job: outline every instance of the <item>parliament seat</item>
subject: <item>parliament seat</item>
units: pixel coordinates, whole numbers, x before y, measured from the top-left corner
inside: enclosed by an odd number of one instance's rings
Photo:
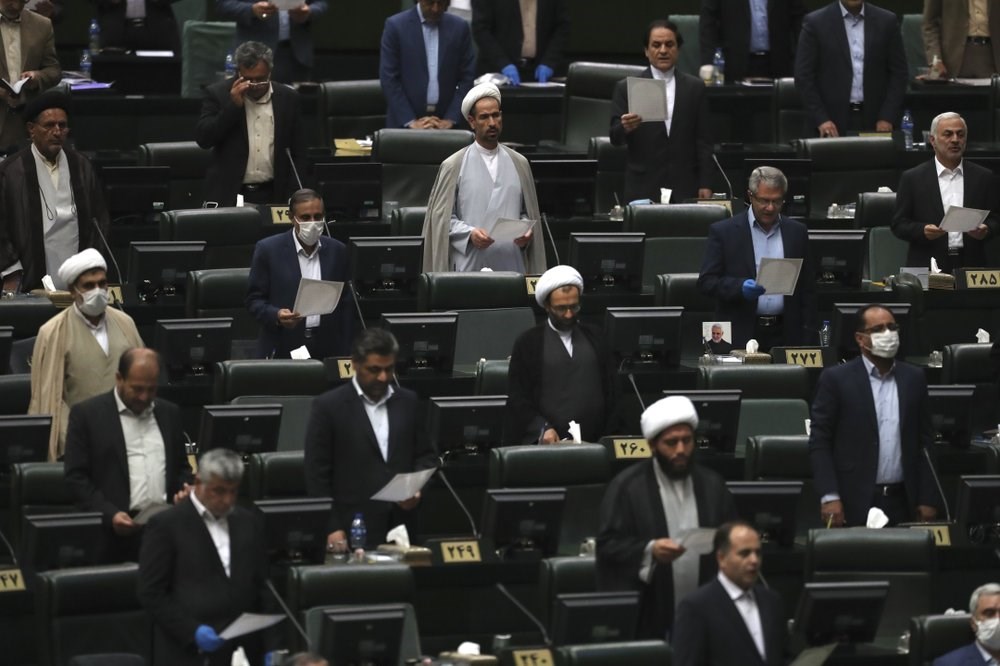
[[[943,360],[941,380],[943,384],[961,384],[995,382],[994,369],[991,364],[992,343],[959,343],[945,346],[942,354]]]
[[[626,205],[625,210],[623,232],[643,232],[647,239],[658,237],[689,237],[703,239],[707,237],[708,229],[713,223],[730,217],[730,213],[724,206],[711,204],[654,204]]]
[[[69,513],[76,511],[75,499],[65,481],[63,462],[33,462],[13,464],[11,498],[12,542],[16,549],[23,527],[24,516],[44,514]]]
[[[36,336],[33,336],[12,341],[9,364],[10,372],[14,374],[30,374],[31,370],[31,366]]]
[[[591,136],[588,151],[588,158],[596,160],[597,168],[595,187],[595,211],[601,214],[609,212],[616,205],[626,205],[623,200],[624,192],[625,171],[627,162],[627,147],[611,145],[609,136]]]
[[[703,237],[680,238],[676,237],[647,237],[644,242],[643,281],[643,291],[655,291],[658,276],[665,273],[692,273],[697,274],[701,267],[702,260],[707,244],[707,239]]]
[[[374,135],[372,151],[372,161],[382,163],[382,202],[396,201],[400,207],[425,206],[441,163],[452,154],[469,145],[473,139],[473,134],[466,130],[450,130],[416,131],[408,129],[387,128],[378,130]]]
[[[538,586],[539,595],[538,599],[540,619],[545,626],[550,626],[556,599],[560,594],[597,592],[596,567],[594,556],[590,556],[567,556],[546,558],[541,560],[539,573]]]
[[[903,47],[908,67],[908,75],[907,80],[911,81],[916,77],[918,68],[928,66],[923,37],[923,16],[921,12],[903,14],[901,18],[900,27]]]
[[[911,617],[909,627],[909,666],[926,666],[939,657],[953,650],[972,643],[975,639],[975,634],[970,625],[970,616],[966,613],[943,615],[922,615]]]
[[[629,642],[568,646],[559,647],[556,656],[556,666],[607,666],[611,664],[634,666],[670,666],[672,662],[672,649],[666,642],[655,640],[630,641]]]
[[[896,152],[893,140],[890,136],[866,137],[810,138],[801,140],[798,157],[810,159],[812,164],[812,176],[810,180],[809,205],[809,218],[826,219],[829,204],[855,203],[859,192],[872,190],[884,185],[895,190],[898,183],[898,173],[896,167]]]
[[[182,75],[182,98],[198,98],[202,96],[202,87],[218,81],[218,72],[223,68],[227,53],[232,52],[236,31],[236,23],[220,21],[198,21],[190,20],[183,23],[181,39]]]
[[[579,61],[569,64],[563,98],[563,131],[561,139],[561,147],[569,152],[586,153],[591,137],[608,135],[612,110],[611,100],[616,83],[629,76],[639,76],[645,68],[644,66]]]
[[[888,227],[894,214],[896,197],[895,192],[858,192],[855,215],[855,228]]]
[[[512,308],[525,307],[531,302],[523,274],[507,271],[494,271],[490,272],[425,272],[420,275],[417,286],[417,311],[442,311],[491,308]]]
[[[246,483],[248,487],[247,495],[250,501],[306,497],[304,452],[300,450],[257,453],[251,455],[247,472]]]
[[[326,81],[319,85],[318,107],[321,145],[332,149],[334,140],[338,138],[366,138],[385,126],[386,104],[379,79]]]
[[[187,278],[185,315],[190,318],[229,317],[233,318],[232,332],[234,340],[251,340],[257,338],[259,325],[246,308],[245,302],[247,294],[250,268],[221,268],[190,271]]]
[[[817,131],[816,127],[811,127],[799,93],[796,88],[793,77],[777,78],[774,82],[772,101],[772,109],[774,128],[773,133],[776,139],[776,143],[787,144],[797,140],[816,136]]]
[[[225,361],[217,364],[214,381],[213,398],[216,404],[225,404],[240,396],[283,396],[318,395],[329,388],[326,368],[322,361],[314,359],[301,360],[285,359],[269,359],[267,360],[249,360]]]
[[[807,534],[809,529],[822,527],[818,511],[819,499],[816,495],[808,449],[808,435],[768,435],[750,436],[747,442],[745,462],[745,479],[749,481],[799,481],[803,483],[802,492],[799,502],[797,518],[797,534]]]
[[[419,206],[408,206],[399,208],[392,212],[390,222],[390,236],[421,236],[426,214],[426,205]]]
[[[203,265],[217,269],[249,267],[256,242],[260,239],[262,232],[261,215],[255,207],[226,207],[222,208],[169,211],[160,214],[160,241],[204,241],[206,245]]]
[[[26,414],[30,401],[31,394],[30,373],[0,374],[0,415],[15,415]]]
[[[882,281],[886,276],[899,274],[899,269],[905,265],[908,248],[908,243],[894,235],[889,226],[877,226],[869,229],[867,255],[867,277],[874,281]]]
[[[508,389],[508,379],[509,359],[482,359],[477,363],[474,393],[478,395],[507,395]]]
[[[0,325],[0,376],[7,374],[11,372],[10,365],[10,356],[12,341],[13,343],[14,330],[13,326]]]
[[[139,146],[138,162],[139,166],[165,166],[170,168],[168,210],[178,210],[198,208],[204,203],[204,179],[211,160],[211,151],[203,148],[193,141],[169,142],[146,143]]]
[[[740,389],[743,393],[743,399],[795,399],[807,401],[811,398],[808,374],[805,367],[796,365],[740,365],[736,366],[704,366],[699,369],[697,389]]]
[[[764,435],[805,435],[805,420],[809,418],[809,405],[805,399],[797,398],[768,398],[758,399],[745,397],[741,401],[736,446],[737,455],[744,454],[749,438]]]
[[[657,275],[654,290],[654,302],[656,306],[679,306],[684,308],[681,319],[681,344],[682,358],[691,358],[699,356],[704,353],[702,322],[714,320],[716,307],[715,300],[698,289],[697,282],[699,276],[696,271],[686,273],[673,273]],[[689,239],[695,241],[700,239]]]
[[[311,413],[314,396],[310,395],[242,395],[235,398],[230,402],[239,405],[268,404],[280,404],[282,408],[277,448],[277,452],[301,452],[304,448],[308,423]]]
[[[924,290],[917,276],[907,272],[902,272],[897,275],[892,290],[897,302],[910,304],[908,328],[901,334],[905,336],[907,355],[925,356],[930,352],[932,347],[927,322],[927,311],[924,301]]]

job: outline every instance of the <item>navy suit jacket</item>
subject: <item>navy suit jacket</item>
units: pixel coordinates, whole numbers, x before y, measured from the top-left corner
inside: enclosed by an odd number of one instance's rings
[[[271,14],[265,20],[253,16],[252,7],[256,0],[215,0],[216,18],[236,21],[236,32],[235,43],[240,44],[250,41],[258,41],[275,50],[278,44],[279,32],[279,15]],[[310,28],[311,23],[328,10],[327,0],[301,0],[310,7],[310,21],[300,24],[290,19],[290,37],[289,42],[296,60],[305,67],[312,67],[314,60],[314,51]]]
[[[804,19],[796,53],[795,81],[813,128],[831,119],[843,135],[848,125],[851,86],[853,77],[850,53],[841,5],[839,1],[808,14]],[[908,72],[898,19],[895,14],[865,1],[864,6],[863,125],[866,130],[873,130],[877,121],[882,120],[898,125],[901,117]]]
[[[713,224],[709,228],[707,244],[698,281],[698,288],[704,293],[716,299],[716,320],[732,322],[733,347],[740,348],[753,336],[757,302],[743,299],[742,284],[747,279],[756,277],[756,264],[747,211]],[[804,258],[803,264],[794,294],[784,297],[784,344],[792,345],[813,343],[815,326],[814,315],[815,306],[814,291],[815,270],[808,249],[808,230],[802,223],[781,215],[779,223],[785,258]]]
[[[809,450],[817,497],[837,493],[842,501],[847,524],[851,526],[864,525],[871,505],[877,474],[879,443],[878,422],[869,378],[862,357],[857,357],[850,362],[825,369],[820,375],[812,405]],[[940,501],[928,463],[921,450],[931,444],[933,432],[927,401],[927,382],[921,369],[898,360],[894,367],[898,397],[903,472],[909,507],[914,510],[917,505],[940,506]]]
[[[386,127],[398,128],[415,119],[427,115],[427,88],[429,77],[422,28],[418,11],[415,7],[386,18],[381,42],[380,79],[387,105]],[[461,111],[461,102],[472,86],[475,69],[475,60],[469,24],[463,19],[445,12],[439,22],[438,72],[439,98],[433,115],[455,122],[458,128],[466,126]]]
[[[722,48],[725,59],[725,74],[727,82],[735,82],[746,77],[750,59],[751,25],[752,16],[749,3],[744,0],[702,0],[699,27],[701,64],[712,64],[715,48]],[[791,75],[795,51],[805,10],[803,0],[767,0],[767,20],[770,44],[769,57],[772,77],[783,77]]]
[[[984,666],[985,663],[975,643],[971,643],[962,647],[945,654],[934,660],[933,666]]]
[[[301,277],[293,234],[295,229],[258,241],[252,258],[246,304],[248,309],[261,325],[256,352],[257,356],[262,358],[272,355],[279,358],[289,358],[290,351],[305,344],[305,317],[294,329],[287,329],[278,324],[277,313],[282,308],[292,309]],[[320,350],[324,357],[348,355],[352,341],[354,311],[350,289],[345,285],[339,304],[333,313],[322,316],[311,346]],[[321,235],[320,246],[321,280],[347,282],[350,277],[345,245],[337,240]]]

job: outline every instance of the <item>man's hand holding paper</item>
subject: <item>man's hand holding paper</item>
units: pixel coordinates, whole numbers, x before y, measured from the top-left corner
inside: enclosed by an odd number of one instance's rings
[[[345,283],[339,282],[301,278],[292,313],[299,318],[314,315],[325,315],[333,312],[339,303]]]
[[[793,295],[797,282],[803,261],[801,258],[762,258],[756,280],[757,285],[764,288],[765,292],[770,295]]]

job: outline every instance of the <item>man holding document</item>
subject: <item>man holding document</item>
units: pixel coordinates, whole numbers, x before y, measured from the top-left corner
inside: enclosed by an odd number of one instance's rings
[[[293,230],[263,239],[257,243],[252,259],[246,303],[248,310],[261,325],[256,350],[258,358],[288,358],[293,350],[305,345],[311,358],[347,355],[353,328],[353,316],[349,290],[343,288],[349,277],[346,249],[341,241],[322,235],[325,225],[323,199],[312,189],[301,189],[294,193],[289,201],[289,214],[293,223]]]
[[[932,120],[930,141],[935,153],[934,159],[904,172],[901,177],[891,227],[894,234],[909,243],[906,266],[928,267],[933,258],[943,272],[951,273],[955,268],[988,266],[983,242],[997,233],[1000,228],[996,213],[1000,203],[1000,184],[989,169],[963,159],[967,138],[967,124],[959,114],[946,111]],[[956,207],[975,210],[949,210]]]

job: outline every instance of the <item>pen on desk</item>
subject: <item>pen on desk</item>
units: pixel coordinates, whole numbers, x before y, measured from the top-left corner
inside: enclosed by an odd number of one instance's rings
[[[830,529],[832,525],[833,518],[833,514],[832,513],[827,516],[827,518],[826,529]]]

